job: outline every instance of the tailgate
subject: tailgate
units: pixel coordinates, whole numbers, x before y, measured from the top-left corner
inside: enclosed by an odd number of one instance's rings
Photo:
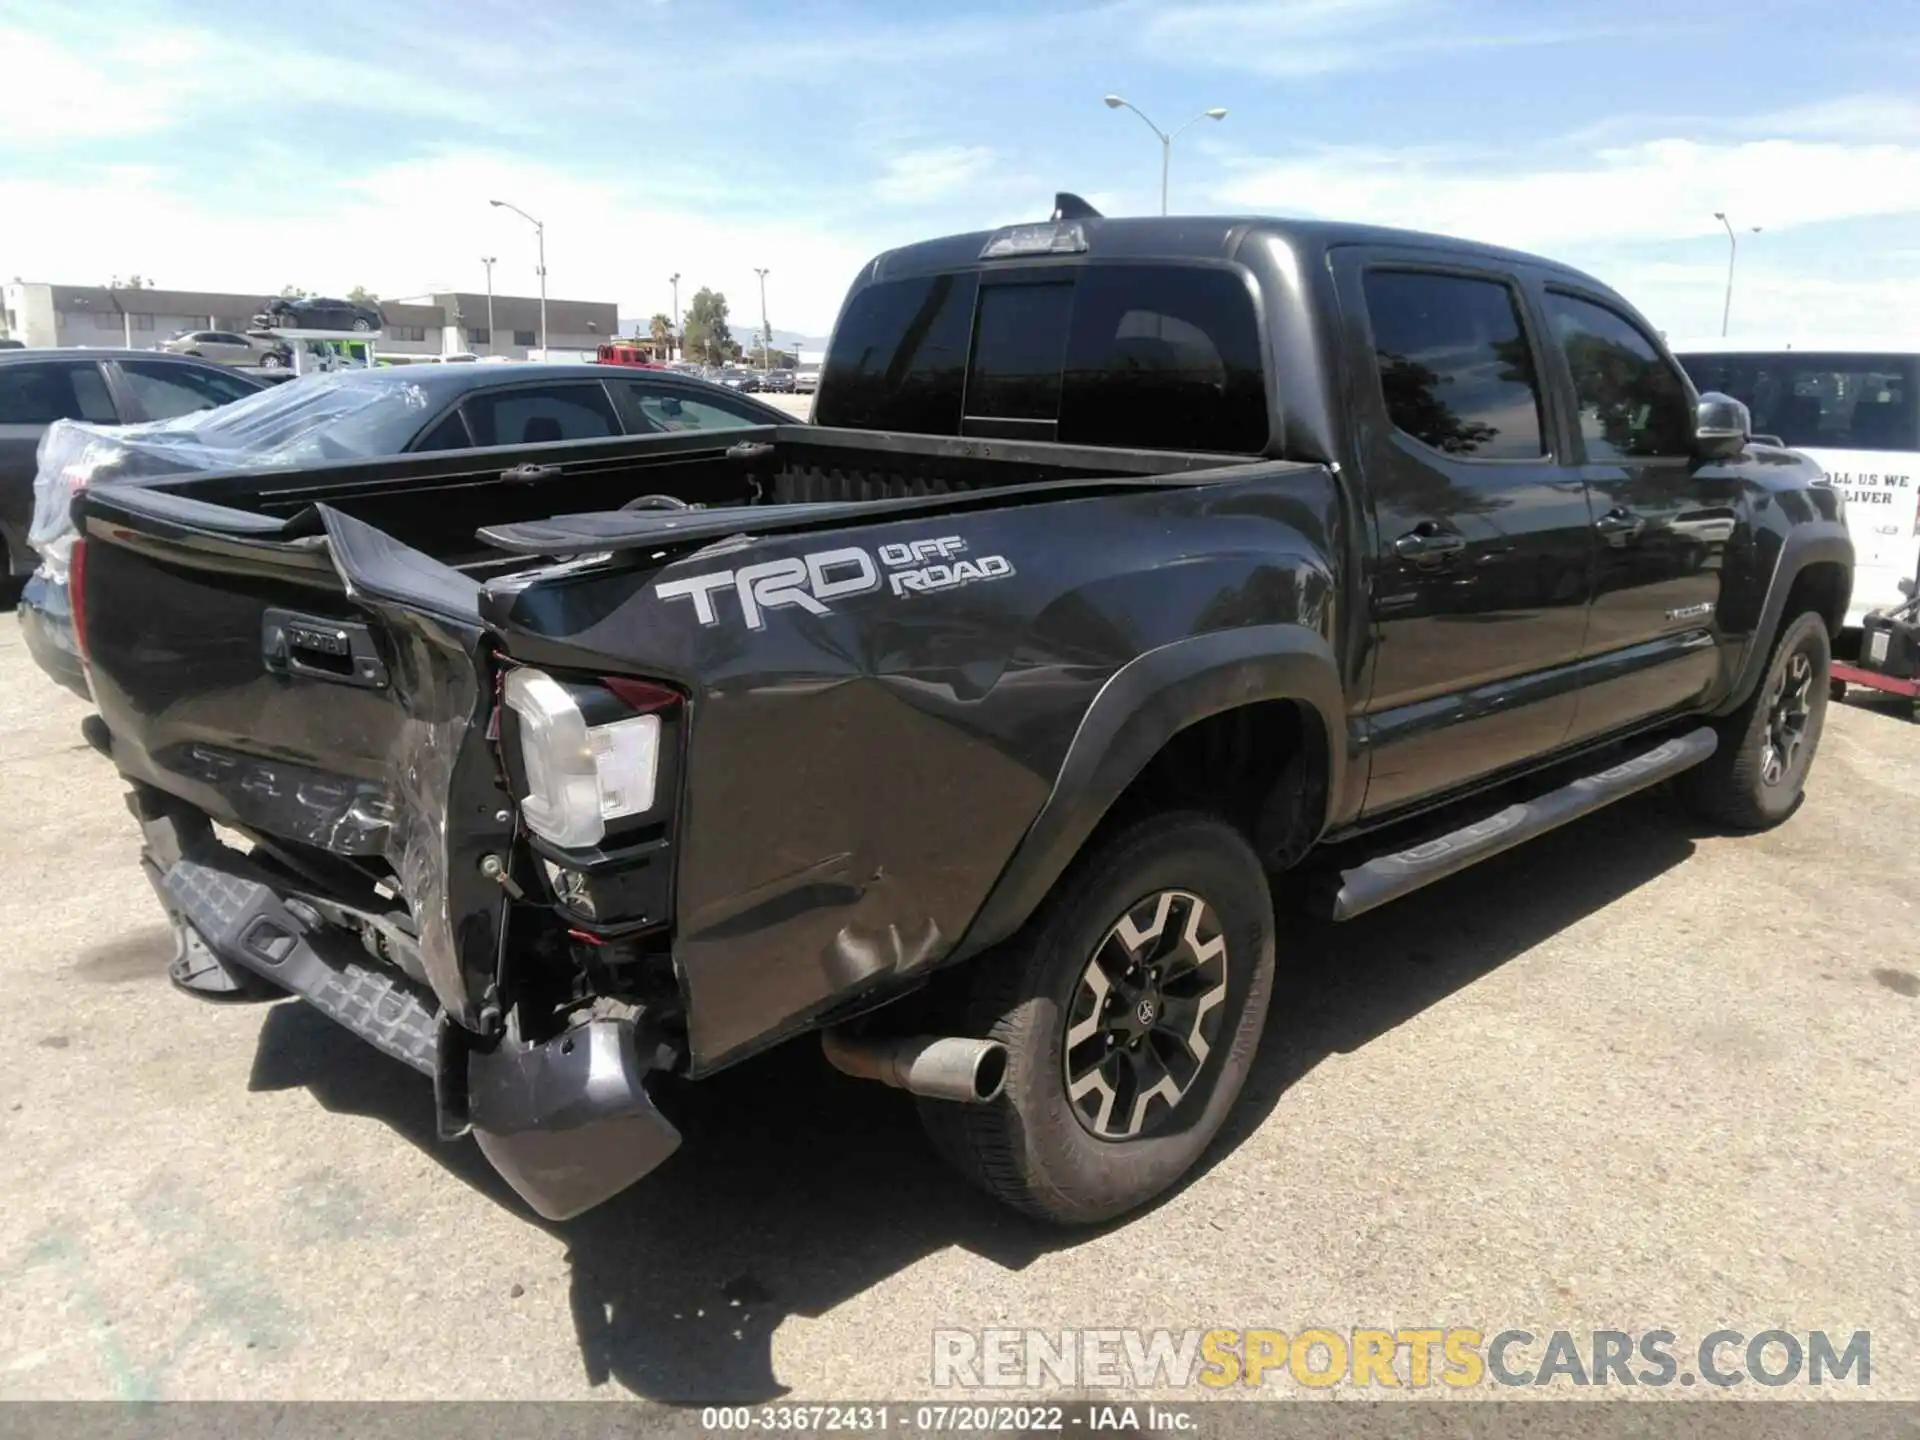
[[[463,974],[460,952],[492,954],[469,927],[490,929],[499,895],[478,873],[479,855],[511,834],[492,817],[511,804],[498,789],[483,729],[491,698],[479,681],[479,586],[467,577],[341,512],[320,505],[282,522],[158,491],[109,485],[93,488],[77,503],[85,549],[75,570],[83,641],[95,697],[121,771],[254,836],[345,856],[394,886],[412,910],[428,975],[448,1011],[467,1022],[487,976]],[[455,809],[468,824],[447,823]]]

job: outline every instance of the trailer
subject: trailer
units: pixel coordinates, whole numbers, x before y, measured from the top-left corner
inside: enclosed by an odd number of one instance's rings
[[[283,344],[289,356],[288,367],[295,375],[326,372],[349,368],[370,368],[381,362],[376,345],[383,337],[384,331],[345,331],[284,327],[264,328],[256,327],[247,332],[249,337]]]
[[[1863,619],[1858,658],[1853,661],[1834,660],[1830,670],[1830,695],[1835,701],[1843,699],[1850,684],[1920,702],[1920,604],[1914,580],[1901,580],[1900,586],[1907,599],[1895,609],[1870,612]]]

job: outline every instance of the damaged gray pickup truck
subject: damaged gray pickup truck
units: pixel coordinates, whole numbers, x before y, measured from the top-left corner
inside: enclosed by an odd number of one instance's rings
[[[1295,870],[1323,915],[1345,919],[1662,780],[1723,826],[1759,829],[1793,813],[1822,731],[1830,640],[1846,611],[1853,562],[1838,497],[1804,456],[1754,439],[1738,403],[1695,393],[1642,318],[1603,285],[1549,261],[1424,235],[1257,219],[1104,219],[1064,196],[1054,220],[889,252],[861,273],[836,326],[811,426],[771,426],[91,485],[74,498],[73,614],[99,710],[88,734],[129,780],[148,870],[179,937],[174,980],[206,995],[294,993],[433,1080],[443,1134],[469,1134],[536,1211],[561,1218],[603,1201],[665,1160],[681,1139],[647,1090],[654,1073],[700,1078],[801,1032],[819,1031],[835,1065],[913,1091],[939,1149],[991,1194],[1063,1223],[1120,1215],[1176,1183],[1215,1136],[1244,1082],[1266,1018],[1278,937],[1269,876]],[[523,410],[606,403],[607,379],[526,377]]]

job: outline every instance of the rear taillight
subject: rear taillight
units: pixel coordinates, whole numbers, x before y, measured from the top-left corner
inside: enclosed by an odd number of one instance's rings
[[[68,599],[76,646],[84,664],[88,662],[88,650],[85,602],[85,583],[87,546],[84,539],[75,539],[71,546],[68,561]]]
[[[596,846],[606,837],[607,823],[647,813],[658,799],[665,711],[679,702],[678,693],[646,682],[608,679],[603,687],[563,683],[542,671],[525,667],[507,673],[502,692],[503,703],[514,714],[527,793],[520,806],[530,831],[560,848],[578,849]]]

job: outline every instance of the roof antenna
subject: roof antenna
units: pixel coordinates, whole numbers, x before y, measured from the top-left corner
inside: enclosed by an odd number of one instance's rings
[[[1054,221],[1093,219],[1104,218],[1101,213],[1081,197],[1070,192],[1057,192],[1054,211],[1050,219]]]

